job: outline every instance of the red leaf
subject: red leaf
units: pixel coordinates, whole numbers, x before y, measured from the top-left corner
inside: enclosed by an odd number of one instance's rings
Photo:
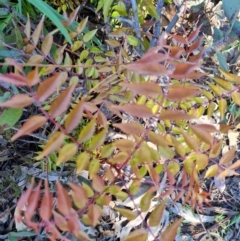
[[[197,29],[192,32],[191,33],[188,37],[188,42],[191,43],[198,35],[202,26],[202,24],[198,26]]]
[[[10,99],[2,103],[0,103],[0,107],[4,107],[19,108],[23,108],[28,106],[32,104],[33,103],[33,99],[27,95],[25,94],[18,94],[20,95],[16,95]]]
[[[21,212],[23,208],[26,204],[27,203],[33,189],[34,182],[34,178],[32,178],[31,183],[26,192],[22,194],[17,204],[14,215],[14,218],[17,223],[21,222],[22,218],[21,217]]]
[[[53,199],[52,195],[49,191],[48,181],[46,179],[45,182],[45,187],[43,200],[42,200],[39,213],[40,213],[40,217],[43,218],[41,219],[47,222],[50,220],[52,211]]]
[[[26,221],[31,221],[31,219],[34,213],[35,212],[38,205],[40,194],[41,181],[40,181],[35,191],[32,191],[30,196],[28,200],[27,209],[26,207],[25,215]]]
[[[188,47],[187,52],[188,54],[191,53],[195,50],[202,46],[203,38],[205,37],[201,37],[200,39],[195,42],[190,46]]]
[[[153,96],[157,96],[161,94],[162,94],[162,92],[161,88],[158,84],[150,82],[146,82],[144,83],[120,83],[120,85],[125,87],[129,89],[135,94],[140,95]]]
[[[164,120],[187,120],[196,118],[195,116],[189,115],[181,111],[173,110],[165,110],[161,112],[159,116],[159,119]]]
[[[0,81],[3,81],[16,86],[27,86],[28,84],[27,79],[21,75],[20,74],[10,73],[9,74],[1,75],[0,76]]]
[[[118,128],[122,131],[127,134],[136,135],[141,135],[145,130],[143,126],[139,123],[123,123],[121,124],[113,124],[113,126]]]
[[[59,181],[57,179],[56,183],[57,189],[57,207],[60,212],[64,215],[66,216],[69,215],[72,207],[71,204],[71,200],[68,194],[68,193],[64,187],[63,189],[63,187]]]
[[[43,81],[40,85],[37,90],[37,96],[39,101],[42,102],[44,101],[55,92],[56,92],[57,88],[58,87],[67,79],[67,75],[66,72],[60,72],[62,73],[57,73]]]
[[[188,43],[186,39],[180,35],[178,35],[168,34],[178,42],[183,44],[187,44]]]
[[[18,131],[11,139],[11,141],[13,141],[20,137],[24,135],[27,135],[38,129],[42,126],[47,122],[47,118],[43,116],[34,116],[30,118],[29,118]]]
[[[187,76],[195,70],[198,69],[199,66],[196,64],[190,63],[186,63],[172,62],[172,63],[175,67],[175,68],[172,74],[168,75],[173,78],[180,79],[186,78],[186,76]]]
[[[199,88],[195,87],[191,87],[177,86],[173,86],[169,88],[169,91],[167,97],[169,100],[176,101],[180,101],[192,96],[199,94]]]
[[[123,105],[115,106],[117,105],[110,107],[116,110],[120,110],[125,112],[133,116],[135,116],[141,118],[145,118],[154,116],[150,108],[149,109],[146,105],[131,104],[127,105]]]

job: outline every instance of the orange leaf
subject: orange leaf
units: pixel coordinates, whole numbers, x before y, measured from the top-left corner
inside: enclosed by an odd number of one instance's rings
[[[57,191],[57,207],[58,209],[62,214],[66,216],[70,214],[72,206],[71,205],[71,200],[68,194],[68,193],[64,187],[63,189],[63,187],[59,181],[57,179],[56,183]]]
[[[133,93],[139,95],[153,96],[157,96],[161,94],[162,92],[161,88],[158,84],[150,82],[145,82],[147,83],[120,83],[120,85],[129,89]]]
[[[61,114],[67,110],[70,103],[71,97],[72,97],[72,93],[76,85],[74,84],[72,84],[72,85],[62,92],[51,104],[50,111],[49,111],[51,116],[54,118],[61,115]]]
[[[167,200],[168,199],[164,199],[161,204],[157,205],[151,213],[149,219],[149,224],[151,227],[155,227],[158,226],[161,220],[165,207]]]
[[[141,135],[145,130],[143,126],[139,123],[136,123],[133,122],[129,123],[125,123],[117,124],[113,124],[113,126],[118,128],[122,131],[127,134],[136,135]]]
[[[23,108],[28,106],[32,104],[33,103],[33,99],[27,95],[25,94],[18,94],[20,95],[16,95],[10,99],[4,102],[0,103],[0,107],[4,107],[19,108]]]
[[[209,132],[204,130],[203,128],[200,127],[202,126],[198,127],[198,125],[192,125],[190,126],[192,130],[200,140],[204,142],[209,145],[211,145],[213,141],[213,138]]]
[[[138,229],[132,232],[126,237],[125,237],[123,241],[146,241],[148,236],[148,234],[146,230],[144,229]]]
[[[53,212],[54,221],[57,227],[62,231],[69,231],[68,224],[68,223],[64,217],[61,214],[57,213],[54,209]]]
[[[120,110],[125,112],[133,116],[135,116],[141,118],[146,118],[154,116],[154,113],[153,115],[152,110],[145,105],[131,104],[127,105],[115,106],[117,105],[110,107],[116,110]]]
[[[58,157],[56,163],[57,166],[61,165],[61,164],[66,162],[70,160],[73,156],[74,157],[77,152],[78,148],[78,146],[74,143],[71,143],[67,144],[60,149]]]
[[[89,219],[91,222],[92,226],[96,226],[99,222],[99,218],[101,217],[100,207],[96,205],[91,205],[89,208],[87,215],[88,215]]]
[[[22,220],[21,213],[23,208],[26,204],[27,203],[33,189],[34,183],[34,178],[32,178],[31,181],[31,183],[27,190],[23,193],[17,203],[17,204],[14,214],[14,218],[17,223],[21,222]]]
[[[27,81],[29,86],[33,86],[39,83],[40,82],[39,73],[38,75],[38,70],[37,66],[34,70],[30,71],[27,75]]]
[[[64,124],[67,131],[70,132],[77,126],[78,126],[81,119],[82,119],[83,113],[83,105],[84,101],[82,99],[71,111],[68,115],[66,119]]]
[[[42,126],[47,122],[47,118],[43,116],[33,116],[28,119],[18,131],[11,139],[11,141],[13,141],[20,137],[24,135],[26,135],[30,134],[41,127]]]
[[[165,110],[160,113],[159,118],[161,120],[175,120],[173,121],[180,120],[187,120],[196,118],[195,116],[187,114],[181,111],[173,110]]]
[[[56,92],[58,86],[59,87],[67,78],[67,73],[65,72],[59,72],[61,73],[57,73],[43,81],[40,85],[37,90],[37,96],[39,101],[42,102],[44,101],[54,93]]]
[[[192,96],[194,96],[200,93],[199,89],[197,87],[193,87],[175,86],[171,86],[167,95],[167,97],[169,100],[176,101],[180,101]]]
[[[198,151],[199,147],[199,144],[196,139],[188,134],[187,132],[183,131],[182,130],[182,134],[186,143],[192,150],[197,151]]]
[[[44,221],[48,222],[50,220],[51,216],[53,202],[53,198],[51,193],[49,192],[49,188],[47,178],[45,181],[45,187],[43,200],[42,200],[39,212],[42,219]]]
[[[31,221],[31,219],[34,214],[34,212],[35,212],[38,205],[40,195],[41,181],[40,181],[36,189],[37,190],[32,191],[30,196],[28,200],[27,207],[25,213],[26,222],[27,221]]]
[[[219,165],[226,165],[234,159],[236,151],[236,148],[235,147],[231,149],[222,156],[219,163],[221,164]]]
[[[178,229],[180,226],[183,220],[183,218],[181,218],[179,219],[170,225],[163,231],[161,235],[161,239],[159,240],[164,241],[174,241],[175,237],[176,237]]]
[[[94,190],[98,192],[102,192],[104,189],[104,183],[103,179],[96,174],[92,174],[92,186]]]
[[[60,132],[55,132],[50,138],[43,149],[43,151],[34,159],[39,160],[40,160],[44,157],[49,155],[53,152],[57,150],[62,144],[64,140],[65,136],[64,134]]]
[[[24,78],[22,75],[13,73],[8,73],[10,74],[0,75],[0,80],[16,86],[27,86],[28,84],[28,82],[25,76]]]

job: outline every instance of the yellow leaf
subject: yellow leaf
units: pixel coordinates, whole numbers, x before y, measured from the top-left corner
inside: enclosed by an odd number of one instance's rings
[[[148,236],[148,234],[146,230],[144,229],[138,229],[132,232],[125,238],[124,239],[123,241],[146,241]]]
[[[90,157],[90,156],[87,152],[83,152],[78,155],[76,163],[77,163],[77,169],[76,173],[79,174],[81,171],[86,170],[87,167],[89,163]]]
[[[231,83],[227,82],[227,81],[217,77],[213,77],[212,79],[221,87],[224,89],[229,91],[232,90],[233,87]]]
[[[219,169],[217,164],[213,164],[215,165],[210,166],[207,171],[204,178],[209,178],[215,176],[218,172]]]
[[[86,141],[90,139],[93,135],[95,131],[96,120],[94,118],[83,128],[78,137],[78,141],[81,143]]]
[[[223,92],[222,88],[220,86],[212,84],[208,82],[207,83],[212,90],[216,95],[221,96]]]
[[[207,167],[208,163],[209,160],[207,155],[203,154],[199,154],[197,155],[196,164],[196,170],[203,170]]]
[[[199,147],[199,144],[196,139],[188,134],[187,132],[183,131],[182,130],[182,134],[186,143],[192,150],[197,151],[198,151]]]
[[[171,162],[170,164],[169,162],[168,169],[174,176],[179,173],[180,167],[180,165],[176,162]]]
[[[155,227],[158,226],[161,220],[165,207],[167,200],[168,199],[164,199],[161,204],[157,205],[151,213],[149,219],[149,224],[151,227]]]
[[[93,137],[89,145],[89,150],[93,150],[92,151],[99,147],[100,146],[104,143],[107,132],[107,128],[106,128],[102,130],[99,133]]]
[[[226,100],[222,98],[222,99],[219,100],[219,110],[221,119],[224,119],[227,108],[227,101]]]
[[[219,156],[221,152],[222,148],[222,140],[219,141],[215,143],[214,144],[211,149],[209,155],[210,158],[215,158]]]
[[[236,84],[240,84],[240,76],[238,76],[234,74],[228,73],[220,69],[219,70],[227,80],[231,82]]]
[[[232,96],[233,101],[238,105],[240,105],[240,93],[237,92],[233,92],[231,98]]]
[[[212,116],[215,110],[217,105],[216,104],[215,102],[210,102],[208,106],[207,113],[208,118],[209,120]]]
[[[151,200],[153,196],[153,193],[154,189],[150,188],[146,193],[141,199],[140,204],[140,208],[142,212],[145,212],[149,210],[151,204]]]
[[[65,144],[67,145],[63,146],[59,152],[59,153],[56,164],[58,166],[65,162],[69,161],[72,157],[74,157],[77,152],[78,148],[78,147],[75,143],[71,143],[69,144]]]
[[[115,210],[119,212],[122,216],[126,217],[128,220],[132,220],[136,219],[138,215],[132,211],[131,210],[122,208],[114,207]]]
[[[64,140],[65,136],[62,132],[55,132],[50,138],[43,149],[43,150],[40,155],[39,154],[36,158],[36,160],[40,160],[44,157],[49,155],[58,149],[62,144]]]

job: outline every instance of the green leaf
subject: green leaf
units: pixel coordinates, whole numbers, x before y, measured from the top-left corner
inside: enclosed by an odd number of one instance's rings
[[[104,3],[103,8],[104,22],[106,23],[107,22],[107,18],[110,11],[110,8],[113,2],[113,0],[105,0]]]
[[[138,44],[138,39],[135,37],[131,35],[128,35],[127,37],[127,41],[130,45],[135,46],[139,45]]]
[[[92,41],[92,39],[95,35],[97,31],[97,29],[90,31],[86,33],[83,37],[83,41],[86,43],[90,41],[91,39]]]
[[[156,10],[156,8],[152,3],[148,2],[148,4],[146,6],[147,10],[151,16],[158,20],[159,20],[159,16]]]
[[[8,125],[6,126],[11,127],[15,125],[21,117],[23,112],[23,109],[20,109],[10,108],[6,110],[4,110],[4,111],[0,117],[0,125]]]
[[[19,237],[23,237],[23,238],[35,236],[38,235],[34,232],[26,231],[22,231],[20,232],[12,232],[8,233],[8,239],[11,241],[17,241]]]
[[[54,9],[53,9],[46,3],[41,0],[35,1],[37,0],[28,0],[28,2],[29,2],[41,12],[47,16],[58,28],[59,30],[64,36],[69,43],[72,44],[72,41],[70,35],[69,36],[68,32],[64,26],[62,25],[61,20],[55,13]]]
[[[229,67],[226,61],[224,55],[223,57],[222,53],[215,49],[216,53],[219,63],[221,69],[227,72],[229,72]]]

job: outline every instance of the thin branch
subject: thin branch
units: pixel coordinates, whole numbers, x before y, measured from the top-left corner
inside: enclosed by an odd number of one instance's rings
[[[183,2],[179,8],[177,12],[173,18],[172,20],[167,27],[166,32],[166,33],[170,33],[172,29],[176,24],[180,16],[184,11],[185,8],[184,1]]]
[[[134,23],[134,30],[136,34],[137,38],[139,42],[139,47],[138,45],[137,52],[141,54],[142,54],[141,47],[141,36],[139,24],[138,12],[136,0],[131,0],[132,8],[133,9],[134,21],[135,25]]]
[[[164,3],[164,0],[158,0],[156,10],[158,14],[159,18],[159,20],[155,25],[153,36],[152,40],[151,41],[150,46],[151,48],[157,45],[157,41],[158,42],[161,30],[161,14]]]

